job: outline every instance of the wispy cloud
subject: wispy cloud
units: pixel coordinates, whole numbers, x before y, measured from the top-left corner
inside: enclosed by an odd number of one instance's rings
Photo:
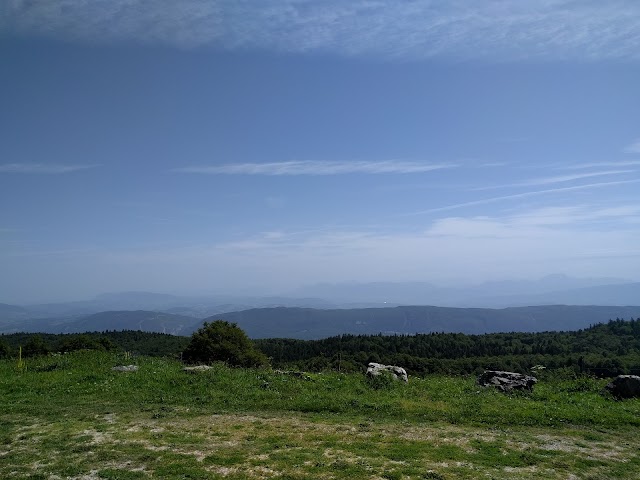
[[[548,207],[531,210],[509,216],[509,222],[514,225],[526,226],[566,226],[572,224],[585,224],[593,227],[603,222],[617,221],[617,228],[621,228],[626,223],[631,223],[640,217],[640,205],[634,204],[628,205],[619,205],[611,207],[600,207],[593,205],[577,205],[561,207]]]
[[[589,168],[610,167],[623,167],[640,166],[640,160],[622,160],[624,161],[604,162],[595,162],[579,164],[568,164],[556,168],[564,170],[573,170]]]
[[[98,165],[68,165],[52,164],[30,163],[15,163],[11,164],[0,164],[0,173],[32,174],[63,174],[97,167]]]
[[[632,173],[636,170],[609,170],[605,171],[593,172],[556,176],[533,179],[522,182],[510,183],[510,184],[476,188],[475,190],[486,190],[500,188],[507,188],[527,186],[546,185],[562,183],[589,178],[602,176],[617,175]]]
[[[598,188],[602,188],[633,183],[639,183],[640,179],[633,179],[631,180],[625,180],[609,182],[602,182],[598,183],[574,186],[532,191],[515,194],[493,197],[443,206],[410,213],[403,214],[400,216],[409,216],[426,214],[457,209],[467,207],[529,197],[572,191],[584,190]]]
[[[577,2],[570,0],[524,0],[509,2],[501,0],[457,0],[445,1],[419,0],[398,2],[394,0],[330,0],[319,2],[312,0],[278,0],[267,2],[227,0],[183,0],[179,1],[127,0],[94,1],[90,0],[11,0],[0,3],[0,33],[46,35],[84,41],[134,41],[191,47],[208,45],[230,49],[255,49],[285,52],[330,52],[346,55],[380,55],[398,58],[422,58],[439,57],[511,59],[550,59],[577,58],[589,60],[607,58],[640,60],[638,41],[640,34],[640,3],[627,0],[588,0]]]
[[[640,139],[625,148],[624,151],[626,153],[636,153],[640,154]]]
[[[381,161],[377,162],[365,161],[341,162],[294,161],[288,162],[227,164],[216,166],[193,166],[174,169],[175,172],[202,174],[259,175],[279,176],[284,175],[331,175],[361,173],[366,174],[399,174],[420,173],[456,167],[452,164],[433,164],[399,161]]]
[[[528,186],[543,185],[567,182],[577,180],[594,177],[625,174],[634,172],[634,170],[607,170],[609,171],[592,172],[579,174],[559,176],[550,177],[534,179],[519,184],[519,186]]]

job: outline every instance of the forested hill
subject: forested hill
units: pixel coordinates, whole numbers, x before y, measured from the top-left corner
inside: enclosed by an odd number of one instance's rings
[[[221,319],[236,323],[252,338],[276,338],[319,339],[344,334],[409,334],[439,332],[474,334],[505,332],[534,332],[568,330],[577,330],[615,318],[635,318],[640,316],[640,306],[626,307],[604,306],[576,306],[552,305],[496,309],[474,308],[455,308],[428,306],[404,306],[391,308],[338,309],[289,308],[285,307],[253,309],[216,315],[203,320],[210,321]]]
[[[412,374],[422,375],[432,373],[461,374],[478,373],[487,368],[523,372],[530,372],[532,367],[540,364],[550,371],[561,369],[574,373],[583,373],[601,376],[611,376],[627,373],[640,374],[640,319],[627,321],[617,319],[583,330],[570,332],[504,333],[477,335],[442,333],[386,336],[382,335],[343,335],[320,340],[264,339],[255,341],[258,347],[269,356],[276,367],[315,371],[327,369],[339,369],[343,371],[358,371],[370,361],[402,366]]]

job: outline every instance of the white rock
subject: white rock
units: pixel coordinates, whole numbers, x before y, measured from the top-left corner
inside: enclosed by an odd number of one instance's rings
[[[129,365],[125,366],[123,365],[119,365],[121,366],[116,366],[112,368],[113,371],[128,372],[133,372],[138,371],[139,367],[135,365]]]
[[[386,365],[381,364],[374,362],[368,363],[367,375],[373,377],[383,374],[383,372],[390,372],[395,380],[403,380],[404,382],[408,382],[408,377],[406,372],[404,368],[396,366]]]

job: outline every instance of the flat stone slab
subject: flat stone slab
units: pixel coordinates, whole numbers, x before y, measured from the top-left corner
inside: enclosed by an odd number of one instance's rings
[[[208,365],[200,365],[196,366],[184,367],[183,370],[185,372],[192,373],[196,373],[210,370],[214,367],[212,367]]]
[[[138,371],[139,367],[135,365],[119,365],[121,366],[116,366],[112,368],[113,371],[126,372],[133,372]]]
[[[480,375],[477,380],[478,384],[484,387],[493,387],[501,391],[506,392],[514,390],[532,390],[533,386],[537,383],[537,379],[534,377],[514,372],[487,370]]]

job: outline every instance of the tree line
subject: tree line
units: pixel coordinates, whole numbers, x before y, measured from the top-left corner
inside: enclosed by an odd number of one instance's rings
[[[541,364],[547,369],[603,376],[613,376],[627,373],[640,374],[640,320],[615,319],[583,330],[567,332],[507,333],[476,335],[441,333],[410,335],[341,335],[319,340],[271,339],[254,340],[252,344],[266,357],[247,356],[253,363],[264,364],[268,361],[274,368],[310,371],[337,370],[347,372],[362,371],[370,361],[403,366],[411,375],[444,374],[476,374],[486,369],[510,370],[524,373]],[[192,342],[203,342],[197,331],[192,338],[165,334],[136,331],[108,331],[79,334],[12,334],[0,336],[0,358],[16,356],[20,346],[25,357],[56,352],[66,352],[83,349],[128,351],[135,354],[181,358],[186,353],[185,359],[194,358]],[[222,336],[213,332],[218,346],[209,347],[213,359],[225,359],[214,353],[223,347],[230,352],[226,338],[240,335],[225,322]]]
[[[189,342],[189,337],[176,336],[167,334],[128,330],[118,331],[90,332],[78,334],[17,333],[0,335],[0,358],[17,356],[18,348],[22,348],[22,357],[27,357],[53,353],[62,353],[80,350],[125,351],[141,355],[156,356],[179,357]]]
[[[525,373],[538,364],[553,370],[561,369],[601,376],[610,376],[627,373],[640,373],[640,320],[629,320],[615,319],[606,323],[594,325],[587,329],[569,332],[507,333],[476,335],[445,333],[388,336],[380,335],[342,335],[319,340],[269,339],[256,340],[257,346],[268,356],[275,367],[315,371],[326,369],[338,369],[344,371],[358,371],[371,361],[402,366],[415,376],[434,373],[453,374],[474,374],[486,369],[510,370]]]

